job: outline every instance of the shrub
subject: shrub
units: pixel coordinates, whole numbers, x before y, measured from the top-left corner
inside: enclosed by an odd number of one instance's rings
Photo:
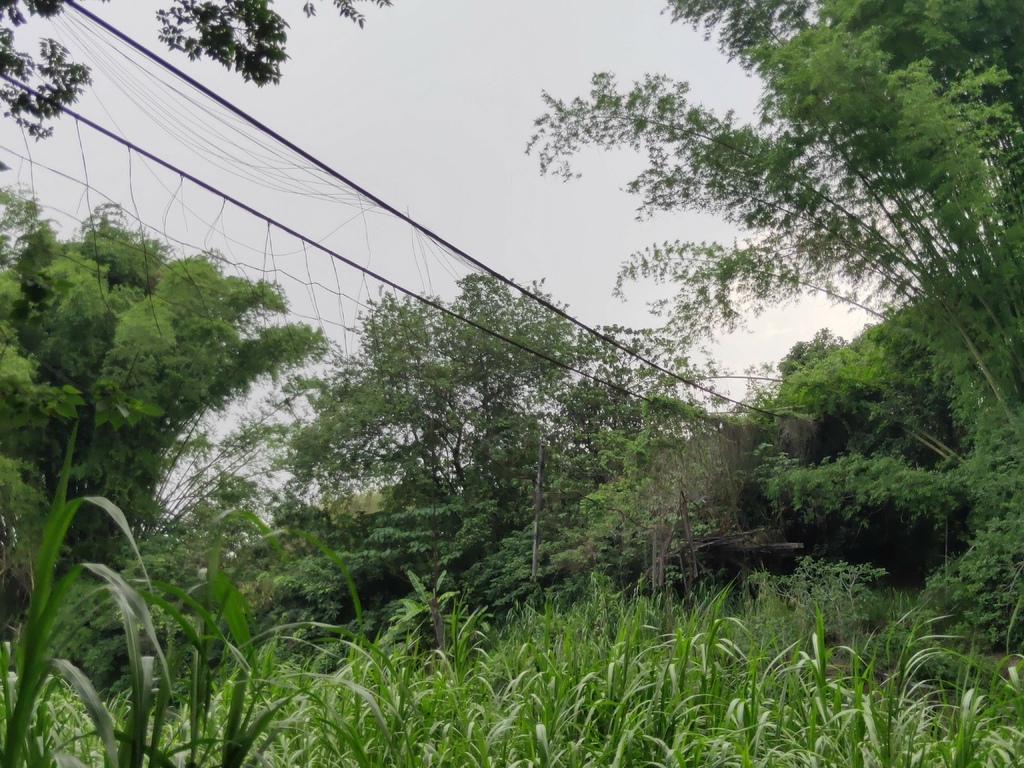
[[[751,607],[769,633],[779,639],[787,638],[791,640],[808,635],[813,631],[816,623],[816,611],[820,611],[831,640],[849,643],[862,632],[868,616],[868,605],[872,583],[885,574],[885,570],[866,565],[852,565],[843,561],[831,561],[809,557],[800,559],[795,571],[790,576],[775,576],[765,573],[758,573],[752,578],[757,590],[757,599]]]
[[[968,551],[932,580],[932,586],[945,591],[960,622],[958,630],[978,638],[994,649],[1005,649],[1007,653],[1024,651],[1024,543],[1024,515],[1010,515],[991,521],[976,534]]]

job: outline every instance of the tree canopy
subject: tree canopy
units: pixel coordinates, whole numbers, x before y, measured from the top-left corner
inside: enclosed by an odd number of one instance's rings
[[[217,262],[206,254],[174,258],[165,245],[131,229],[117,208],[102,208],[86,221],[78,235],[64,242],[37,216],[34,204],[4,193],[7,228],[0,249],[0,491],[0,540],[6,567],[0,578],[7,591],[19,589],[43,513],[42,500],[54,496],[63,457],[74,434],[70,494],[104,496],[122,508],[137,534],[155,533],[170,522],[156,490],[192,437],[203,434],[203,423],[248,393],[258,383],[299,366],[323,348],[322,336],[305,325],[282,322],[287,304],[275,286],[223,275]],[[105,522],[83,516],[68,539],[77,558],[105,561],[111,541]]]
[[[357,578],[378,596],[402,596],[408,570],[432,584],[441,570],[467,575],[467,589],[508,600],[514,591],[528,588],[529,544],[539,441],[547,445],[550,486],[560,482],[559,501],[547,500],[548,511],[558,515],[564,502],[574,507],[608,475],[611,459],[601,455],[606,441],[622,431],[632,435],[641,424],[641,401],[630,399],[427,306],[384,294],[362,316],[358,354],[336,356],[328,376],[307,381],[312,415],[292,435],[289,467],[294,476],[292,508],[277,511],[277,523],[310,528],[353,553]],[[459,296],[447,305],[460,314],[577,369],[628,386],[650,378],[618,361],[616,353],[524,296],[517,296],[493,278],[476,275],[461,280]],[[373,514],[366,514],[367,493],[376,495]]]
[[[756,121],[747,123],[732,113],[722,115],[691,101],[688,85],[656,74],[623,89],[612,74],[595,75],[590,96],[567,101],[550,96],[532,144],[544,170],[571,174],[570,158],[584,146],[633,148],[645,152],[649,166],[629,184],[645,212],[692,209],[716,213],[746,229],[746,236],[734,245],[670,242],[633,257],[625,277],[648,276],[674,283],[679,289],[672,326],[689,339],[739,321],[741,305],[760,307],[815,287],[881,308],[917,304],[923,336],[943,351],[949,363],[977,384],[964,390],[971,402],[987,397],[1010,409],[1024,397],[1024,336],[1020,331],[1024,303],[1022,266],[1024,182],[1023,4],[958,1],[788,0],[761,4],[732,0],[674,0],[669,6],[673,19],[704,30],[728,56],[762,81],[764,89]]]

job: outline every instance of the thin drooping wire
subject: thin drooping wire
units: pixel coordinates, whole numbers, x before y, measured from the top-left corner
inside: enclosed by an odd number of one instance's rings
[[[126,210],[119,207],[122,213],[144,231],[164,239],[171,250],[177,247],[187,252],[202,252],[208,250],[208,242],[201,245],[188,241],[147,225],[139,213]],[[341,289],[339,279],[335,288],[314,279],[303,279],[275,265],[273,274],[284,277],[311,290],[317,288],[337,297],[351,302],[360,308],[368,311],[372,308],[365,303],[357,302],[355,298]],[[128,239],[114,237],[108,231],[95,236],[142,255],[148,276],[151,261],[155,265],[160,263],[159,257],[144,244],[140,244]],[[12,157],[32,163],[33,167],[78,185],[86,186],[81,180],[37,160],[31,160],[0,143],[0,151],[8,152]],[[350,331],[343,314],[341,323],[325,317],[317,311],[317,315],[306,315],[289,307],[289,314],[297,318],[315,323],[328,324]],[[249,264],[230,260],[220,254],[210,254],[211,258],[222,264],[234,268],[243,279],[250,279],[247,270],[259,270]],[[41,208],[51,211],[71,221],[81,221],[83,217],[80,212],[72,212],[48,203],[37,203]],[[259,252],[255,247],[230,237],[225,230],[218,230],[218,234],[227,242],[229,241],[254,253]],[[181,308],[182,305],[162,295],[150,294],[150,300]],[[97,188],[91,187],[91,193],[99,196],[107,203],[117,203]],[[221,294],[209,286],[195,287],[215,297]],[[66,252],[62,252],[60,257],[83,265]]]
[[[333,201],[345,196],[355,201],[369,202],[349,189],[342,190],[334,181],[312,166],[299,167],[292,152],[282,152],[280,142],[270,142],[241,130],[238,126],[251,127],[234,113],[210,110],[210,99],[199,98],[156,76],[114,45],[95,45],[94,36],[85,33],[88,21],[67,15],[53,18],[54,23],[88,53],[94,68],[107,74],[137,108],[153,120],[158,127],[186,146],[210,159],[212,154],[221,169],[239,175],[240,170],[246,169],[254,172],[242,176],[249,181],[254,181],[275,190],[322,197]],[[252,146],[241,146],[241,139],[266,153],[257,163],[251,151]],[[287,174],[295,169],[314,175],[314,179],[298,179]],[[267,184],[268,179],[277,180],[278,186]],[[364,210],[368,213],[375,213],[372,207]]]
[[[89,28],[87,19],[66,15],[55,17],[54,24],[86,52],[94,68],[104,73],[135,107],[171,138],[223,171],[246,181],[269,189],[351,205],[357,204],[361,198],[351,190],[342,188],[315,168],[299,166],[291,152],[282,151],[281,146],[247,130],[251,127],[235,115],[211,109],[210,100],[179,88],[157,76],[116,44],[96,45],[95,28]],[[295,175],[294,170],[303,170],[302,178]],[[372,208],[368,213],[380,213]]]
[[[218,94],[115,27],[82,7],[73,0],[66,0],[66,4],[106,32],[129,46],[205,96],[314,166],[356,192],[359,196],[411,226],[436,243],[444,250],[539,304],[590,335],[628,355],[649,367],[695,390],[750,411],[775,416],[771,412],[730,397],[666,367],[609,335],[583,322],[540,294],[520,284],[467,253],[365,189]]]
[[[186,92],[157,77],[121,46],[114,44],[96,46],[95,29],[88,28],[88,22],[73,15],[66,15],[55,19],[59,27],[87,53],[94,68],[105,73],[139,110],[156,123],[157,127],[213,165],[247,181],[256,181],[266,188],[300,195],[305,199],[315,197],[348,206],[358,205],[358,212],[337,224],[318,241],[323,242],[358,219],[363,223],[367,252],[371,252],[367,222],[368,215],[383,214],[368,201],[350,191],[338,195],[339,185],[315,169],[298,162],[292,153],[283,151],[277,143],[266,141],[258,132],[254,137],[248,124],[231,114],[212,110],[210,101],[192,92]],[[341,343],[348,351],[352,332],[344,303],[339,300],[337,309],[343,321],[338,326],[345,329]],[[274,251],[274,255],[294,255],[306,258],[309,272],[308,253],[301,247],[292,254]],[[370,293],[364,277],[359,290],[360,295]],[[170,190],[159,177],[153,177],[170,194]],[[332,261],[339,290],[340,286],[336,264]],[[446,267],[455,281],[459,277]],[[129,73],[121,60],[132,67]],[[177,189],[168,206],[173,206]],[[316,298],[311,291],[311,300],[316,306]],[[299,178],[288,171],[300,171]],[[249,131],[239,131],[238,126],[244,126]],[[324,192],[327,187],[335,191],[330,194]]]
[[[52,105],[63,113],[96,132],[159,165],[200,188],[230,203],[237,208],[302,242],[357,270],[366,276],[410,298],[471,326],[484,333],[563,369],[591,380],[628,397],[649,401],[648,397],[559,360],[492,329],[443,305],[439,301],[423,296],[315,241],[272,217],[233,197],[98,124],[69,108],[50,101]],[[46,100],[46,96],[24,83],[6,74],[0,73],[0,79],[38,98]]]

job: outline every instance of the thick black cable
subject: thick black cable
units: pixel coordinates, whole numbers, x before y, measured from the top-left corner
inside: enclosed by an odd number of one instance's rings
[[[414,228],[475,267],[563,318],[587,333],[612,346],[651,368],[693,389],[750,411],[773,417],[775,413],[729,397],[665,367],[612,337],[585,323],[535,292],[523,286],[470,255],[362,187],[201,83],[115,27],[81,6],[73,0],[65,0],[65,4],[138,52],[237,116],[376,205]]]
[[[0,73],[1,79],[39,99],[46,101],[79,123],[122,145],[204,190],[230,203],[241,210],[273,227],[324,253],[384,285],[461,322],[465,323],[490,336],[563,369],[584,377],[627,396],[651,402],[649,397],[579,369],[532,348],[455,311],[432,299],[421,295],[361,265],[325,246],[314,241],[295,230],[155,155],[65,106],[58,104],[30,86],[4,73]]]

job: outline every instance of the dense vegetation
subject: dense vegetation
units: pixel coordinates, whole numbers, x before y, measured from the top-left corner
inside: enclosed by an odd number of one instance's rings
[[[597,76],[590,99],[549,99],[532,146],[546,168],[562,168],[585,145],[644,149],[651,164],[631,185],[648,211],[694,208],[726,214],[750,235],[733,246],[669,243],[632,258],[621,283],[650,277],[679,287],[662,331],[601,330],[693,382],[706,373],[687,361],[713,334],[738,325],[742,306],[756,309],[816,289],[874,311],[878,322],[849,342],[824,331],[795,346],[740,407],[724,410],[490,278],[471,274],[444,304],[451,312],[382,294],[364,309],[353,354],[331,352],[322,334],[290,320],[280,289],[224,275],[217,254],[178,254],[133,228],[115,207],[97,210],[70,238],[53,231],[35,203],[5,192],[0,247],[0,659],[0,761],[4,766],[389,764],[1014,766],[1024,757],[1020,651],[1024,651],[1024,402],[1019,301],[1022,186],[1021,9],[946,2],[675,0],[673,17],[715,31],[719,45],[766,84],[758,123],[746,126],[688,103],[686,86],[654,76],[621,93],[611,75]],[[458,320],[464,317],[520,344],[516,347]]]

